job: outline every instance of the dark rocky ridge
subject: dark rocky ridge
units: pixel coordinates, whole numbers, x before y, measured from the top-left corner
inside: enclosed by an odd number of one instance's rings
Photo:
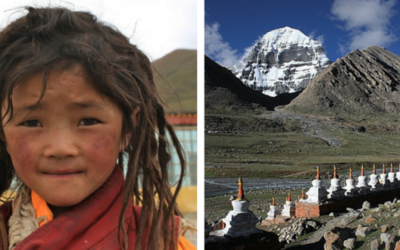
[[[310,85],[291,103],[287,106],[287,110],[302,113],[324,115],[339,117],[348,117],[353,116],[360,120],[380,116],[391,116],[400,114],[400,57],[380,47],[373,46],[363,50],[355,50],[344,57],[338,60],[316,76]]]
[[[300,92],[297,93],[283,94],[276,97],[270,97],[262,94],[261,92],[253,90],[245,85],[227,69],[219,65],[205,55],[205,108],[206,112],[213,110],[231,110],[229,111],[240,109],[252,109],[251,103],[258,104],[270,110],[274,110],[275,106],[286,105],[292,100],[299,95]]]

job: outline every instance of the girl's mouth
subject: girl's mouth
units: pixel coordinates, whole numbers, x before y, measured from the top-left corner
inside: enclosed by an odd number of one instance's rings
[[[42,173],[49,176],[60,177],[71,177],[75,175],[79,175],[79,174],[83,173],[83,171],[69,170],[61,170],[63,171],[57,170],[58,171],[44,172]]]

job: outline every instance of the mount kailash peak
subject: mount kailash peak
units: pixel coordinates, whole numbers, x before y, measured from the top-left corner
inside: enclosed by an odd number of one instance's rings
[[[325,53],[321,43],[308,37],[298,30],[287,27],[274,30],[267,33],[253,46],[249,54],[244,56],[244,61],[245,65],[243,69],[237,69],[233,73],[246,85],[256,90],[262,91],[264,95],[275,96],[284,93],[293,93],[304,89],[319,72],[331,64]]]

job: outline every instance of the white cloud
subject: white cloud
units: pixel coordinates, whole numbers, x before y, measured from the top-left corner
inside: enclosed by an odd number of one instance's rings
[[[315,37],[315,32],[311,32],[308,36],[310,38],[314,40],[316,40],[322,44],[323,46],[324,40],[324,35],[322,35]]]
[[[375,45],[380,46],[387,46],[397,40],[397,37],[390,31],[390,18],[393,16],[394,12],[393,8],[397,0],[335,0],[332,7],[331,11],[335,19],[345,22],[343,28],[349,32],[350,39],[349,43],[341,46],[341,51],[345,51],[357,49],[363,49],[369,46]]]
[[[151,60],[157,59],[171,52],[176,49],[196,49],[197,45],[197,1],[195,0],[130,0],[66,0],[13,0],[11,1],[2,1],[0,8],[0,29],[5,27],[8,23],[25,13],[25,12],[15,8],[26,6],[61,6],[76,10],[88,11],[94,14],[101,20],[111,24],[119,29],[125,36],[130,37],[130,41],[135,44],[149,56]]]
[[[324,35],[321,35],[317,37],[316,40],[319,41],[323,46],[324,42]]]
[[[214,59],[218,63],[223,66],[229,67],[232,66],[239,66],[243,64],[242,59],[242,55],[240,55],[236,49],[232,49],[228,43],[224,41],[219,31],[219,23],[215,23],[211,25],[205,25],[205,54]]]

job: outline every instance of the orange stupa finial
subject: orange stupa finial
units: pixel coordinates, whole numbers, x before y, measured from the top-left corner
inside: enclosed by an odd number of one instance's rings
[[[383,174],[386,173],[385,166],[383,163],[383,167],[382,172]]]
[[[350,170],[349,175],[349,179],[352,179],[353,178],[352,173],[352,168],[350,166],[350,168],[349,172]]]
[[[304,190],[302,190],[301,199],[305,199],[305,195]]]
[[[374,163],[373,166],[373,174],[376,174],[376,168]]]
[[[318,165],[317,168],[317,174],[316,179],[319,180],[320,180],[320,171]]]
[[[361,169],[361,176],[364,176],[364,168],[362,164]]]
[[[391,162],[391,169],[390,171],[392,174],[393,170],[393,164]]]
[[[291,197],[291,193],[288,193],[287,201],[292,201]]]
[[[334,171],[333,178],[336,179],[337,179],[337,170],[335,165],[334,167]]]
[[[240,200],[245,200],[245,194],[244,196],[243,186],[242,179],[243,178],[239,177],[238,184],[239,188],[238,186],[238,192],[237,199],[235,200],[242,201]]]
[[[276,206],[275,198],[272,198],[272,206]]]

